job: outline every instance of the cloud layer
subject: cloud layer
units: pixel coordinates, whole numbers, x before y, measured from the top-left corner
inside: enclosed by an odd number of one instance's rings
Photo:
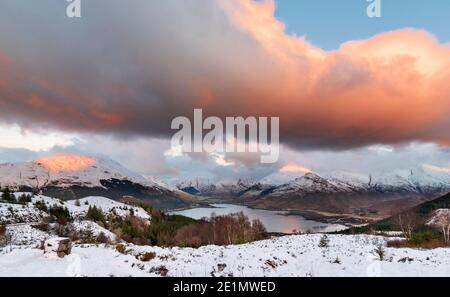
[[[205,115],[224,116],[280,116],[281,140],[295,148],[345,149],[373,144],[392,144],[414,141],[423,141],[450,144],[450,125],[448,116],[450,109],[450,47],[439,43],[430,33],[413,29],[406,29],[383,33],[366,40],[349,41],[333,52],[327,52],[315,47],[302,38],[285,34],[284,25],[274,17],[275,2],[270,1],[236,0],[135,1],[103,0],[84,2],[83,19],[75,21],[65,18],[65,1],[43,0],[37,9],[29,10],[25,0],[3,0],[0,22],[0,116],[3,122],[16,123],[28,128],[44,127],[72,131],[84,131],[121,136],[167,137],[171,135],[170,121],[178,115],[191,116],[194,108],[203,108]]]

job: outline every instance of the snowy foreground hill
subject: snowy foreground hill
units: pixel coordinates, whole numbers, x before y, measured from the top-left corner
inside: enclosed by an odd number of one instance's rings
[[[183,248],[165,248],[128,245],[124,253],[120,253],[113,247],[107,246],[79,245],[73,248],[71,255],[61,259],[44,256],[41,250],[25,246],[15,248],[11,251],[7,250],[0,251],[0,276],[137,276],[162,276],[185,277],[193,276],[206,277],[232,276],[237,277],[262,276],[272,277],[285,276],[314,277],[337,276],[375,277],[402,276],[450,276],[450,249],[420,250],[386,248],[386,260],[380,261],[373,251],[379,243],[386,244],[385,238],[365,235],[355,236],[334,235],[329,237],[330,243],[328,248],[319,248],[321,235],[299,235],[268,240],[242,245],[222,247],[208,246],[197,249]],[[149,262],[142,260],[146,253],[151,255]]]
[[[6,231],[11,239],[7,245],[0,248],[0,276],[99,276],[127,276],[218,277],[222,276],[235,277],[265,276],[270,277],[288,276],[311,277],[336,276],[450,276],[450,249],[419,250],[386,248],[389,238],[365,235],[329,235],[327,247],[320,247],[323,235],[317,234],[280,237],[241,245],[223,246],[206,246],[198,249],[186,248],[166,248],[147,246],[139,246],[123,242],[117,236],[96,223],[83,219],[89,207],[94,206],[101,209],[105,214],[113,212],[118,216],[134,215],[151,223],[151,218],[144,209],[127,205],[102,197],[89,197],[75,201],[63,202],[58,199],[37,195],[27,205],[16,205],[0,202],[0,216],[6,225]],[[73,224],[78,231],[89,230],[97,237],[101,232],[111,244],[84,244],[75,241],[71,254],[63,258],[59,258],[51,254],[44,254],[42,247],[43,242],[58,237],[52,233],[35,228],[45,215],[34,206],[39,202],[48,205],[63,205],[75,219]],[[375,251],[381,247],[385,251],[383,261]],[[23,193],[16,193],[17,197]]]
[[[31,198],[31,202],[25,205],[4,203],[0,203],[0,222],[8,224],[31,223],[39,223],[47,214],[37,208],[36,203],[43,203],[48,207],[55,205],[66,207],[73,218],[80,218],[84,216],[88,210],[90,206],[94,206],[100,209],[107,214],[111,212],[119,216],[125,217],[127,215],[132,211],[135,216],[145,219],[149,219],[150,217],[145,210],[139,207],[134,207],[103,197],[87,197],[82,199],[69,201],[63,201],[59,199],[49,197],[42,195],[36,195]],[[31,194],[29,193],[14,193],[17,198],[24,194]]]

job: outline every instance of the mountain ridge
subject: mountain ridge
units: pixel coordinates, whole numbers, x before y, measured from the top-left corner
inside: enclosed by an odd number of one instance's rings
[[[0,187],[8,187],[17,191],[38,191],[50,196],[66,200],[78,199],[90,196],[102,196],[117,200],[128,196],[150,201],[156,208],[183,208],[195,203],[195,199],[191,195],[170,187],[165,187],[163,183],[159,183],[131,171],[114,161],[105,157],[96,157],[77,155],[56,155],[29,162],[0,164]]]

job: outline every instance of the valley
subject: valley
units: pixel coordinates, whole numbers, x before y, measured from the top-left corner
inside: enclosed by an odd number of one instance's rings
[[[34,276],[38,274],[64,276],[346,276],[440,276],[448,274],[448,241],[447,228],[450,224],[448,195],[440,194],[448,190],[446,176],[428,171],[404,171],[390,178],[386,176],[362,176],[350,173],[329,175],[307,172],[267,177],[258,181],[242,180],[214,183],[199,180],[170,184],[131,172],[114,161],[98,157],[64,156],[64,162],[56,156],[45,160],[14,164],[0,164],[0,185],[2,189],[0,205],[0,276]],[[70,240],[73,249],[64,257],[49,253],[42,247],[60,240]]]

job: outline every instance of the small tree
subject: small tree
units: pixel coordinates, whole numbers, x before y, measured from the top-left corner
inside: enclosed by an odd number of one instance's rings
[[[20,204],[25,205],[32,202],[32,199],[31,195],[27,194],[23,194],[19,197],[18,201]]]
[[[2,200],[8,203],[17,203],[17,201],[14,194],[13,195],[7,186],[4,190],[3,188],[2,196]]]
[[[319,245],[320,248],[327,248],[329,247],[329,243],[330,241],[327,235],[323,235],[320,240]]]
[[[96,243],[96,238],[95,238],[93,230],[91,228],[87,228],[81,231],[80,232],[80,239],[81,243],[88,244],[92,244]]]
[[[45,202],[43,201],[36,201],[34,204],[35,207],[40,210],[44,212],[48,212],[48,208]]]
[[[341,261],[339,257],[337,256],[333,263],[334,264],[339,264],[340,266],[341,262]]]
[[[410,241],[413,237],[414,233],[416,230],[420,222],[418,215],[413,211],[408,211],[410,212],[403,213],[398,215],[396,220],[398,226],[401,230],[407,240]]]
[[[60,224],[64,225],[68,222],[72,221],[72,218],[69,210],[65,207],[57,205],[53,205],[53,206],[49,208],[49,214],[53,216]]]
[[[90,206],[86,214],[85,219],[88,220],[95,222],[105,222],[105,217],[101,209],[100,209],[95,206]]]
[[[384,261],[386,256],[386,251],[382,242],[376,244],[376,248],[373,250],[373,254],[378,257],[380,261]]]

